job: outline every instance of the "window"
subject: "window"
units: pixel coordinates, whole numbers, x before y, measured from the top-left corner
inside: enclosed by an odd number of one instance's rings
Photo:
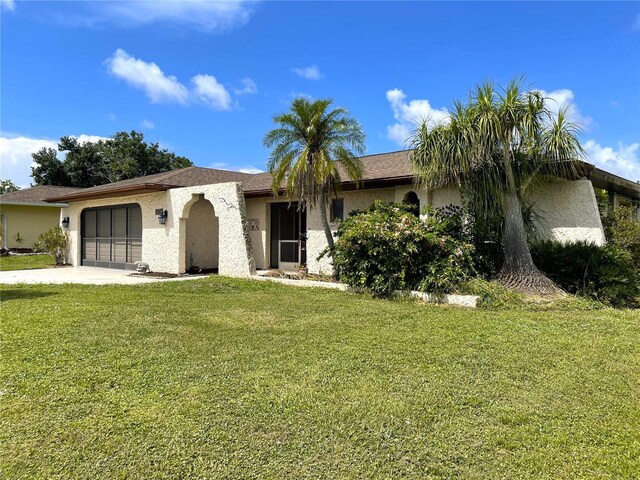
[[[330,221],[333,222],[344,219],[344,199],[333,199],[332,201],[330,215]]]

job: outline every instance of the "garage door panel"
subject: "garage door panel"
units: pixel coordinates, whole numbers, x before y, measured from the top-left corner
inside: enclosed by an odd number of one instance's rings
[[[116,262],[125,263],[126,261],[126,253],[127,243],[124,238],[116,238],[118,239],[113,239],[112,244],[112,261]]]
[[[129,243],[127,263],[134,263],[137,261],[141,261],[142,255],[142,240],[132,240],[128,241],[128,245]]]
[[[96,249],[96,243],[94,238],[90,238],[92,239],[83,239],[83,252],[85,252],[85,258],[95,258],[97,250]]]
[[[84,238],[95,238],[96,234],[97,224],[96,225],[97,219],[97,211],[86,211],[83,215],[83,234]]]
[[[97,260],[104,261],[111,261],[111,238],[99,238],[97,241],[97,249],[98,247],[97,256]]]
[[[97,210],[97,237],[111,237],[111,210]]]
[[[82,264],[109,268],[130,269],[135,268],[134,263],[142,258],[142,219],[141,210],[138,205],[123,205],[85,210],[82,214]]]

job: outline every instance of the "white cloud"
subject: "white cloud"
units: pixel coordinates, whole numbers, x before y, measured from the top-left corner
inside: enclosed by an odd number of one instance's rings
[[[629,145],[619,143],[616,149],[606,146],[603,147],[594,140],[588,140],[583,146],[587,154],[587,160],[602,169],[634,181],[640,181],[640,142],[633,143]]]
[[[141,123],[141,127],[148,130],[151,130],[155,128],[155,124],[154,122],[150,120],[144,119]]]
[[[557,115],[560,109],[561,108],[566,107],[570,120],[579,124],[585,128],[589,127],[593,122],[591,118],[582,115],[575,102],[575,95],[571,89],[559,89],[551,91],[538,90],[547,100],[546,105],[553,115]]]
[[[192,82],[194,85],[193,93],[198,99],[216,110],[231,110],[231,96],[224,86],[218,82],[214,76],[201,74],[193,77]]]
[[[233,91],[238,95],[253,94],[257,93],[257,85],[252,79],[248,78],[244,78],[241,80],[242,86],[241,88],[234,88]]]
[[[242,173],[247,173],[251,174],[262,173],[265,171],[254,167],[247,167],[245,168],[239,168],[238,171]]]
[[[19,136],[11,138],[4,136],[0,138],[0,170],[2,179],[9,179],[22,188],[28,187],[33,180],[31,177],[31,168],[34,164],[31,155],[43,148],[54,148],[57,152],[57,141]],[[80,143],[93,142],[106,139],[105,137],[84,134],[76,137]]]
[[[88,2],[80,4],[78,13],[74,16],[61,19],[66,24],[92,27],[108,23],[124,26],[133,27],[150,24],[161,24],[165,25],[192,28],[212,33],[224,33],[248,23],[253,13],[255,1],[239,0],[222,1],[208,0],[181,0],[177,1],[165,0],[161,1],[137,0],[132,1],[110,0],[95,2]]]
[[[52,148],[57,149],[57,142],[44,139],[36,139],[24,137],[8,138],[4,137],[0,137],[0,168],[2,179],[9,179],[22,188],[29,186],[32,181],[31,177],[31,167],[33,163],[31,154],[36,152],[44,148]]]
[[[314,64],[308,67],[295,67],[291,69],[292,72],[301,77],[307,79],[314,80],[318,80],[324,76],[320,71],[317,65]]]
[[[16,7],[15,0],[0,0],[0,9],[4,11],[15,11]]]
[[[189,96],[188,89],[177,80],[175,76],[166,76],[160,68],[154,63],[149,63],[131,56],[121,49],[117,49],[115,53],[105,62],[111,74],[123,80],[135,88],[143,90],[153,103],[172,102],[183,104],[187,103]]]
[[[248,173],[252,174],[259,173],[263,173],[264,170],[251,166],[242,167],[232,166],[225,162],[213,162],[207,166],[207,168],[222,169],[224,170],[235,171],[243,173]]]
[[[438,124],[448,121],[449,115],[446,109],[436,109],[432,107],[427,99],[417,99],[406,102],[406,95],[401,89],[394,89],[386,91],[386,97],[391,107],[394,117],[397,123],[387,126],[387,137],[402,146],[406,148],[410,134],[421,122],[425,120],[432,124]]]
[[[113,121],[117,120],[117,116],[113,113],[110,113],[107,115],[109,120],[112,121]]]
[[[225,86],[212,75],[204,74],[195,75],[191,80],[193,85],[190,90],[174,76],[167,76],[158,65],[152,62],[146,62],[130,55],[122,49],[117,49],[114,54],[105,61],[109,72],[116,77],[122,79],[130,85],[145,92],[152,103],[161,103],[165,102],[186,105],[193,102],[202,103],[216,110],[226,111],[231,110],[234,103],[230,93]],[[246,77],[241,80],[241,87],[232,89],[236,95],[256,94],[258,85],[251,79]]]

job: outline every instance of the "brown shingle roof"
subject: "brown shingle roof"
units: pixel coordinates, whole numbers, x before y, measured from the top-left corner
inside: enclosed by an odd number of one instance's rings
[[[49,195],[48,201],[64,201],[113,196],[129,195],[154,191],[163,191],[171,188],[204,185],[228,182],[241,182],[246,195],[261,195],[270,194],[272,178],[269,173],[252,174],[193,166],[178,170],[131,179],[80,190],[82,191]],[[410,181],[412,173],[408,150],[390,153],[371,155],[361,157],[363,165],[363,175],[362,180],[365,185],[369,182],[382,181]],[[348,177],[342,172],[343,184],[352,184]]]
[[[163,191],[171,188],[202,185],[229,182],[240,182],[252,176],[252,174],[193,166],[177,170],[135,178],[84,189],[78,192],[73,192],[69,194],[53,195],[49,197],[47,201],[59,201],[74,200],[112,196],[129,195],[154,191]]]
[[[409,158],[409,150],[378,154],[370,155],[361,157],[363,169],[362,181],[365,185],[370,182],[391,181],[397,180],[404,181],[410,181],[412,177],[412,167]],[[246,194],[254,195],[271,191],[271,186],[272,178],[269,173],[253,174],[249,179],[243,182],[243,188]],[[341,168],[341,176],[343,184],[351,184],[352,182]]]
[[[56,196],[65,195],[82,190],[82,189],[71,187],[67,187],[43,185],[18,190],[14,192],[7,193],[0,195],[0,203],[8,204],[19,203],[28,203],[39,204],[46,203],[46,199]]]

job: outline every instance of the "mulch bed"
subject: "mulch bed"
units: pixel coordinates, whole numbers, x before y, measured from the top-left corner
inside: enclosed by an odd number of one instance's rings
[[[270,270],[261,276],[265,277],[278,278],[282,278],[296,280],[303,280],[336,283],[340,282],[333,277],[328,275],[310,274],[303,275],[296,272],[287,272],[280,270]]]
[[[150,272],[140,273],[134,272],[136,273],[132,273],[128,276],[140,277],[153,278],[176,278],[182,276],[178,274],[177,274],[162,272]]]

